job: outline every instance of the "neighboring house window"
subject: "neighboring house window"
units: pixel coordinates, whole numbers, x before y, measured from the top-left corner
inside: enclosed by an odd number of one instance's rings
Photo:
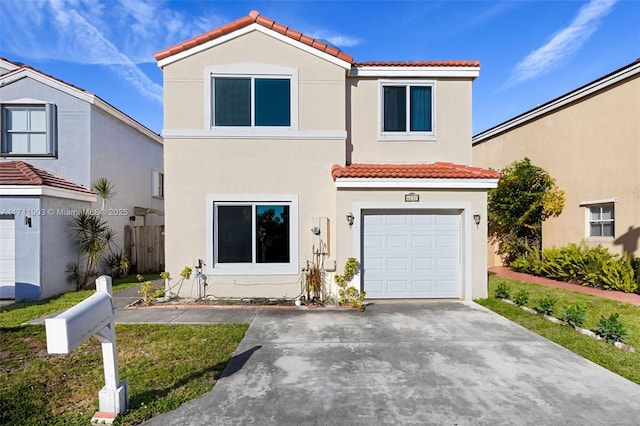
[[[417,139],[431,139],[435,136],[434,127],[434,96],[435,86],[433,82],[413,82],[388,80],[381,82],[381,137],[388,139]]]
[[[157,171],[153,171],[152,176],[152,186],[153,184],[152,192],[152,196],[156,198],[164,198],[164,174]]]
[[[615,233],[614,222],[614,203],[609,204],[593,205],[589,206],[589,237],[614,237]]]
[[[226,77],[214,77],[213,92],[214,106],[214,119],[213,126],[291,126],[291,82],[289,78]]]
[[[298,124],[298,69],[253,62],[213,66],[205,68],[206,112],[205,116],[206,126],[219,134],[243,136],[247,135],[270,134],[296,131]]]
[[[289,197],[280,201],[257,200],[253,201],[239,199],[226,201],[215,197],[210,197],[212,212],[211,253],[210,260],[214,273],[297,273],[297,198]]]
[[[5,155],[26,156],[48,156],[55,155],[55,150],[57,134],[56,129],[56,112],[55,105],[50,104],[40,105],[12,105],[4,104],[1,112],[2,130],[1,154]]]

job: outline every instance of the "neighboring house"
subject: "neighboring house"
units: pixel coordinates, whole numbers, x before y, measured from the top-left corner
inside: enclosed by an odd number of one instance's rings
[[[175,278],[183,267],[204,262],[202,271],[207,277],[206,295],[230,297],[294,297],[300,294],[306,268],[318,252],[327,271],[341,272],[348,258],[355,257],[361,262],[361,272],[355,285],[367,292],[368,298],[444,298],[467,299],[486,297],[486,191],[497,185],[498,172],[471,167],[471,82],[480,74],[478,61],[391,62],[355,62],[350,55],[254,12],[247,16],[157,53],[158,66],[163,70],[165,97],[164,123],[166,184],[165,209],[167,270]],[[182,296],[204,295],[201,284],[194,280],[181,285]]]
[[[473,141],[473,163],[478,166],[500,169],[527,156],[532,163],[548,171],[566,195],[566,203],[562,214],[543,223],[543,247],[560,246],[584,240],[591,245],[601,244],[615,253],[627,252],[640,258],[638,243],[640,232],[640,59],[609,74],[474,136]],[[490,264],[499,264],[499,258],[490,256]]]
[[[97,178],[105,177],[115,186],[116,195],[105,204],[104,216],[117,235],[116,242],[123,248],[124,225],[150,225],[163,223],[163,142],[161,137],[95,95],[27,66],[0,58],[0,242],[0,298],[39,299],[74,289],[73,285],[66,283],[65,265],[76,260],[69,225],[74,208],[99,209],[102,203],[90,189]],[[62,185],[53,184],[51,178]]]

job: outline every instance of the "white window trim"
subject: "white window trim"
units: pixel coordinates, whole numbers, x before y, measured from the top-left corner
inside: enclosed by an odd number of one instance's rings
[[[585,212],[585,238],[589,240],[604,241],[611,241],[615,239],[616,231],[616,218],[615,220],[616,212],[615,214],[616,209],[615,202],[619,199],[615,198],[610,199],[596,200],[579,203],[581,207],[586,207]],[[609,221],[602,221],[604,220],[596,221],[601,223],[606,222],[611,222],[613,225],[613,236],[591,236],[591,222],[595,222],[591,218],[591,208],[594,207],[603,206],[604,205],[613,205],[613,219]]]
[[[3,101],[0,105],[0,155],[4,157],[27,157],[31,158],[35,157],[46,158],[57,157],[57,109],[56,105],[49,102],[26,98],[8,101]],[[45,112],[46,127],[45,134],[47,146],[47,153],[11,153],[5,152],[8,130],[5,121],[6,108],[20,108],[18,107],[31,108],[44,108]]]
[[[291,135],[298,132],[298,69],[255,62],[211,66],[204,68],[204,121],[203,126],[214,134],[218,134],[230,137],[274,137]],[[216,127],[212,125],[214,115],[212,81],[216,77],[255,77],[286,78],[290,79],[290,126],[275,126],[271,127],[259,126],[253,126],[232,127],[228,126]],[[254,113],[252,110],[252,118]]]
[[[409,80],[403,79],[380,79],[378,87],[378,140],[383,141],[401,141],[405,140],[416,141],[431,141],[436,140],[436,123],[437,114],[436,101],[437,97],[436,80],[430,79]],[[428,86],[432,87],[432,130],[429,132],[412,132],[408,130],[404,132],[383,132],[384,118],[384,106],[383,102],[384,96],[384,86],[389,86],[391,85],[420,86]],[[410,112],[409,103],[411,98],[407,95],[407,129],[409,129]]]
[[[153,198],[164,199],[164,174],[161,172],[156,170],[152,170],[152,179],[151,183],[152,185],[152,189],[151,193]]]
[[[206,273],[212,275],[297,275],[299,266],[298,241],[298,194],[251,195],[207,194],[206,199]],[[290,261],[286,264],[260,264],[256,263],[216,264],[214,258],[214,252],[213,248],[215,243],[214,227],[215,213],[214,203],[223,203],[227,204],[240,203],[281,203],[290,205]]]

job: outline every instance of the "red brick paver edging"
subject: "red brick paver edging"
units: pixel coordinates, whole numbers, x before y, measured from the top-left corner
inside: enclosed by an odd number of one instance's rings
[[[502,277],[516,280],[538,284],[587,294],[640,306],[640,295],[631,293],[626,293],[619,291],[609,290],[605,290],[583,286],[578,284],[573,284],[513,271],[509,267],[499,266],[493,266],[488,268],[489,272]]]

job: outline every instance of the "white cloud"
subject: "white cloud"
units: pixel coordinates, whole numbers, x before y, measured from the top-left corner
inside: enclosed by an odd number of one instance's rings
[[[617,0],[592,0],[580,9],[577,15],[569,25],[555,34],[548,43],[532,52],[516,65],[504,87],[508,87],[539,76],[550,71],[558,66],[561,62],[575,55],[585,42],[597,29],[601,21],[612,9]]]
[[[86,65],[104,65],[128,82],[142,95],[162,103],[162,88],[148,77],[136,64],[154,62],[154,52],[220,25],[223,20],[215,15],[193,18],[175,10],[165,7],[164,3],[152,0],[119,0],[119,4],[112,1],[80,0],[56,0],[38,1],[4,0],[0,3],[0,37],[3,54],[9,57],[12,53],[29,60],[55,60]]]
[[[347,36],[343,35],[336,34],[329,31],[321,30],[314,31],[308,31],[310,32],[302,31],[302,32],[310,37],[327,42],[332,45],[338,47],[342,48],[349,47],[353,47],[358,45],[362,42],[360,39]]]

